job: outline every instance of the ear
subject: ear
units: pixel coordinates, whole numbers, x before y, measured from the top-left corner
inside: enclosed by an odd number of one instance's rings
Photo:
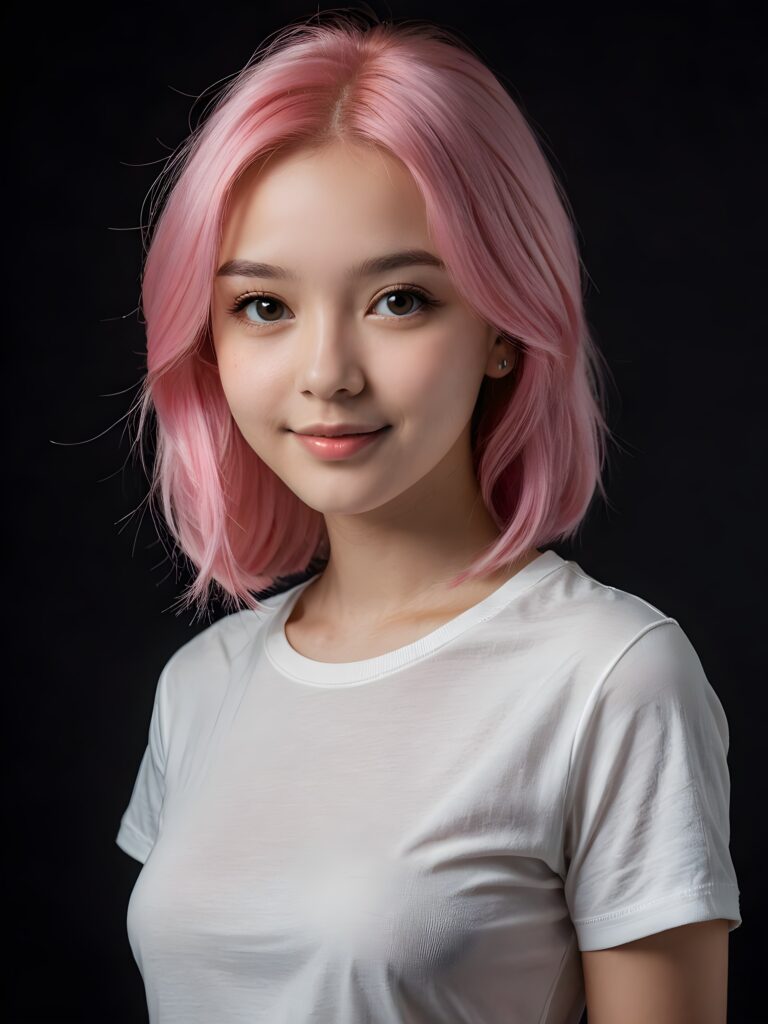
[[[504,336],[494,332],[486,366],[486,375],[495,379],[500,379],[514,373],[518,357],[518,352],[515,346]],[[506,366],[500,365],[504,363],[506,359]]]

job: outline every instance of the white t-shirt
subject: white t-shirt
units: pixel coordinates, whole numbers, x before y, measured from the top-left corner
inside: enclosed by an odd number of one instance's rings
[[[145,753],[115,842],[143,864],[128,904],[127,935],[144,981],[151,1024],[578,1024],[585,1004],[580,951],[607,948],[687,923],[725,917],[733,930],[741,923],[738,886],[729,850],[728,724],[723,709],[679,623],[639,597],[597,581],[552,550],[546,550],[489,596],[420,640],[368,660],[333,664],[307,659],[289,645],[282,626],[309,579],[265,600],[268,612],[239,611],[215,621],[174,653],[160,673]]]

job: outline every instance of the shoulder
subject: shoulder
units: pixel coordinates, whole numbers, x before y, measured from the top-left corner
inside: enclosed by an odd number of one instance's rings
[[[667,741],[670,729],[679,728],[689,744],[718,742],[727,751],[730,735],[725,710],[707,675],[695,646],[679,621],[639,595],[595,580],[573,563],[568,563],[570,571],[562,587],[569,592],[558,620],[558,629],[569,636],[568,645],[584,671],[577,675],[579,719],[574,743],[577,748],[587,731],[599,730],[619,741],[622,734],[638,729],[644,718],[658,734],[658,742]]]
[[[663,610],[640,595],[602,581],[585,571],[577,562],[570,560],[565,563],[565,571],[562,575],[561,593],[569,606],[568,611],[597,628],[616,629],[619,634],[630,634],[656,622],[676,621]]]
[[[205,704],[219,700],[238,664],[251,657],[258,646],[261,634],[293,588],[259,599],[261,608],[257,610],[245,609],[225,615],[204,628],[175,651],[164,665],[160,679],[165,701],[177,707]]]
[[[725,715],[716,692],[710,684],[694,645],[679,620],[641,595],[603,582],[583,570],[576,562],[567,561],[560,572],[550,574],[528,621],[532,626],[532,646],[539,652],[547,678],[558,676],[567,686],[559,695],[576,714],[586,720],[605,704],[627,716],[653,702],[660,713],[674,714],[682,706],[693,718],[714,717],[723,736],[728,735]]]
[[[630,690],[633,682],[643,687],[646,695],[650,688],[659,691],[700,685],[704,675],[700,659],[690,639],[678,620],[639,595],[595,580],[574,563],[568,563],[571,570],[572,603],[581,626],[590,628],[585,635],[609,642],[604,646],[605,664],[598,682],[604,689],[609,682],[615,687],[620,679],[623,689]]]
[[[656,634],[643,646],[666,646],[670,643],[664,636],[671,625],[680,629],[676,619],[639,594],[604,582],[587,572],[574,560],[563,562],[560,571],[549,574],[540,587],[533,587],[525,604],[525,618],[532,631],[531,639],[546,658],[555,657],[562,663],[582,667],[579,676],[583,685],[596,682],[625,651],[645,634]]]

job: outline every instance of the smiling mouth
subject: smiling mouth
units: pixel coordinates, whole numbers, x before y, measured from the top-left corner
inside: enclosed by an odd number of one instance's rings
[[[306,433],[295,431],[288,431],[295,433],[301,437],[321,438],[331,440],[341,438],[373,436],[372,435],[389,429],[391,425],[386,425],[375,430],[337,434]]]
[[[345,459],[374,446],[379,437],[391,430],[391,425],[387,425],[377,430],[359,433],[328,436],[293,432],[297,439],[303,446],[317,457],[324,460],[332,460]]]
[[[354,432],[348,433],[330,435],[322,434],[305,434],[301,436],[324,438],[330,440],[339,438],[358,437],[364,437],[379,433],[389,428],[386,426],[373,431]]]

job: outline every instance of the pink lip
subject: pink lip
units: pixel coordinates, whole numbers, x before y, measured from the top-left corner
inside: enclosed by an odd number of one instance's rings
[[[295,433],[294,435],[305,448],[322,460],[338,460],[346,458],[372,445],[388,431],[388,426],[376,431],[364,434],[346,435],[334,437],[328,437]]]

